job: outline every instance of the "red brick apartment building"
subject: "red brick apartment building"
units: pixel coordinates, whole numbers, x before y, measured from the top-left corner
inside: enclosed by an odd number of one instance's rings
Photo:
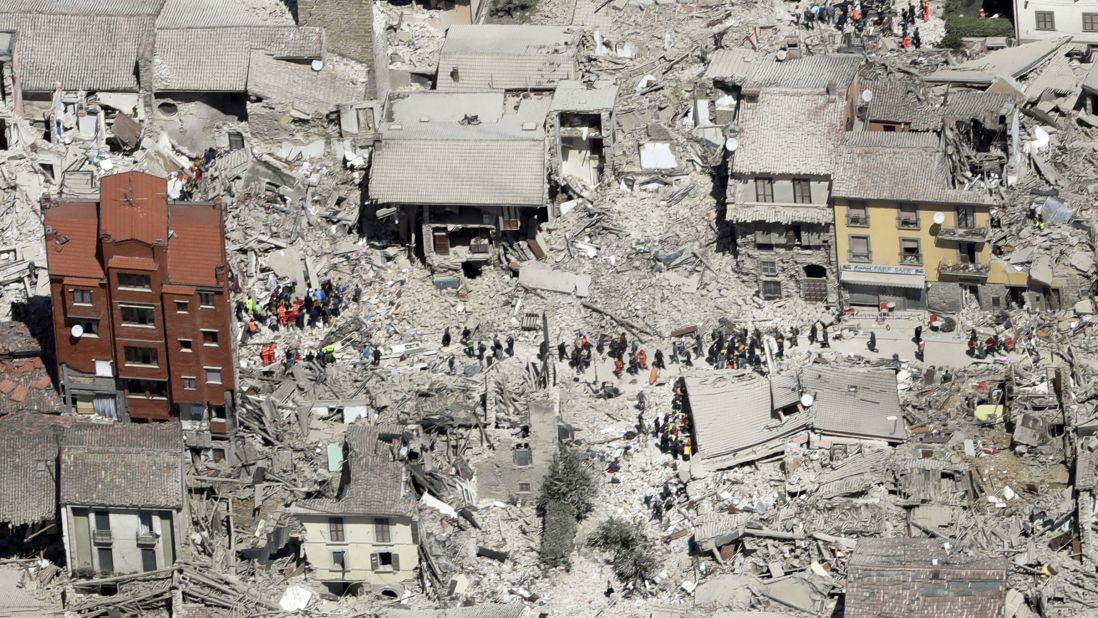
[[[235,382],[223,215],[220,203],[168,203],[166,179],[134,171],[103,177],[99,202],[67,201],[44,203],[46,238],[56,346],[63,400],[69,410],[143,421],[177,418],[209,429],[213,437],[230,433]]]

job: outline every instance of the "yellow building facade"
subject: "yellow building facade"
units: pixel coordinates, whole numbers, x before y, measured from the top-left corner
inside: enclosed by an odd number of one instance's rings
[[[896,309],[926,309],[928,285],[953,290],[957,299],[962,289],[977,295],[981,286],[1027,286],[1027,273],[1014,271],[993,256],[989,235],[993,201],[984,191],[952,188],[947,165],[933,134],[877,133],[849,134],[840,148],[832,195],[836,253],[842,290],[847,304],[866,306],[886,305]]]

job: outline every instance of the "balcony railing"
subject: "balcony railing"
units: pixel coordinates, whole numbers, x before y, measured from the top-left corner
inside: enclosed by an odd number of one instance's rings
[[[986,242],[989,230],[985,227],[942,227],[938,229],[937,238],[944,240],[950,240],[962,242],[972,242],[979,243]]]
[[[157,543],[157,536],[151,532],[140,532],[136,538],[136,544],[139,546],[146,547],[155,546]]]
[[[973,263],[969,262],[943,262],[939,264],[938,269],[939,275],[948,275],[961,278],[986,279],[990,270],[990,266],[986,264]]]
[[[848,214],[846,218],[846,222],[848,226],[853,227],[868,227],[868,217],[860,215],[854,215]]]
[[[110,545],[113,541],[113,536],[111,530],[97,530],[92,531],[92,539],[94,544],[99,545]]]

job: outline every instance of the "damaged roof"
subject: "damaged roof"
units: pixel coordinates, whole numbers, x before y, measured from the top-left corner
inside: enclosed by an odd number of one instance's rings
[[[740,144],[733,157],[732,168],[735,174],[749,175],[762,174],[795,174],[830,175],[834,149],[843,129],[844,105],[842,100],[822,94],[785,92],[764,90],[755,99],[744,99],[739,115],[737,138]]]
[[[93,202],[63,202],[51,204],[45,211],[44,222],[48,229],[46,239],[48,268],[51,276],[66,276],[95,279],[102,279],[104,274],[97,256],[97,242],[98,220],[97,205]]]
[[[561,80],[574,78],[577,74],[576,57],[581,29],[569,26],[501,25],[456,25],[449,27],[440,55],[437,72],[437,91],[451,91],[551,89]]]
[[[738,47],[727,49],[715,50],[710,57],[704,75],[704,79],[726,82],[739,85],[746,81],[751,74],[754,64],[760,61],[761,55],[750,49]]]
[[[404,464],[394,461],[387,444],[380,441],[378,426],[362,423],[356,423],[347,428],[345,439],[348,460],[344,465],[348,467],[348,474],[337,499],[311,499],[298,501],[295,505],[297,511],[307,513],[312,512],[333,514],[358,515],[408,514],[414,510],[414,503],[405,496]]]
[[[77,425],[64,432],[61,439],[60,480],[60,502],[64,505],[125,507],[183,508],[183,443],[181,426],[176,422],[151,424],[134,424],[122,423],[94,424],[88,423]]]
[[[383,610],[379,618],[518,618],[524,613],[524,606],[520,603],[516,604],[495,604],[455,607],[444,609],[418,609],[396,608]]]
[[[902,442],[908,435],[903,421],[895,372],[888,368],[854,368],[818,365],[809,365],[802,370],[801,383],[805,392],[813,395],[814,429],[824,433],[861,436]]]
[[[927,82],[945,82],[990,85],[998,76],[1020,78],[1033,70],[1062,46],[1071,40],[1070,36],[1045,39],[993,51],[981,57],[955,65],[945,67],[926,77]]]
[[[277,60],[263,50],[253,50],[250,55],[247,83],[247,94],[262,98],[290,102],[294,108],[304,112],[325,114],[335,109],[340,105],[360,102],[366,100],[365,85],[357,85],[339,76],[329,66],[315,72],[309,65]]]
[[[872,100],[868,103],[867,122],[896,123],[906,125],[913,131],[931,131],[939,129],[942,121],[941,114],[925,100],[919,99],[917,82],[909,80],[888,80],[867,83],[864,88],[873,93]]]
[[[693,423],[698,455],[708,460],[727,455],[785,436],[805,427],[807,420],[804,415],[789,415],[782,422],[774,412],[770,381],[751,372],[722,372],[715,376],[690,376],[686,378],[686,391]]]
[[[276,58],[315,59],[323,56],[323,32],[319,27],[273,26],[229,26],[161,29],[157,30],[154,63],[154,86],[157,91],[243,92],[247,90],[251,51],[262,50]]]
[[[945,548],[941,540],[909,538],[869,539],[860,539],[848,564],[847,591],[845,599],[845,617],[850,618],[879,618],[883,616],[903,616],[907,618],[998,618],[1003,616],[1006,597],[1007,559],[975,557]]]
[[[1005,116],[1004,120],[1009,123],[1009,116],[1017,106],[1012,96],[984,91],[955,89],[948,93],[941,115],[946,122],[978,120],[986,127],[995,127],[999,125],[1000,118]]]
[[[601,80],[589,82],[574,80],[563,80],[558,83],[553,94],[550,111],[557,112],[588,112],[609,111],[613,110],[619,89],[615,82],[607,80]]]
[[[38,357],[29,358],[0,358],[0,415],[26,411],[49,413],[58,413],[62,411],[63,405],[42,359]]]
[[[830,87],[844,91],[855,79],[864,60],[863,56],[852,54],[815,54],[792,60],[781,61],[764,57],[752,63],[752,68],[744,84],[744,89],[776,88],[823,93]]]
[[[848,134],[836,151],[831,196],[862,200],[887,200],[941,203],[992,204],[993,200],[985,192],[952,188],[946,157],[937,146],[937,138],[931,135],[908,132],[857,132]],[[921,170],[917,175],[911,170]]]

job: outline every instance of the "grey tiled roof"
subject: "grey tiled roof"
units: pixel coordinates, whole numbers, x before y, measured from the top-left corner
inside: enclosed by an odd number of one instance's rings
[[[573,27],[518,25],[453,25],[449,29],[440,55],[436,88],[441,91],[508,89],[550,89],[559,81],[576,77],[576,57],[580,30]]]
[[[301,510],[334,514],[384,515],[389,514],[405,514],[414,510],[414,503],[405,496],[404,465],[392,459],[388,445],[378,441],[378,427],[362,423],[355,423],[347,429],[345,440],[350,453],[348,457],[349,473],[347,482],[340,490],[339,499],[315,499],[298,501],[295,506]]]
[[[68,429],[61,435],[60,481],[60,502],[66,505],[132,507],[181,508],[183,499],[183,446],[181,426],[176,422],[152,424],[112,423],[81,423]]]
[[[758,62],[770,62],[755,51],[745,48],[738,47],[734,48],[716,50],[711,55],[704,75],[705,79],[717,80],[734,84],[741,84],[750,76],[753,66]]]
[[[809,223],[823,225],[830,225],[833,221],[833,213],[830,208],[822,206],[800,205],[795,206],[753,203],[749,205],[738,204],[728,209],[727,214],[728,220],[738,223],[760,222],[789,224],[794,223]]]
[[[1003,558],[974,557],[945,549],[939,540],[907,538],[859,539],[848,565],[845,617],[850,618],[877,618],[881,616],[904,616],[908,618],[1000,618],[1004,611],[1008,562]]]
[[[463,607],[456,607],[445,609],[386,609],[381,612],[380,618],[519,618],[523,613],[525,607],[521,604],[492,604]]]
[[[151,424],[123,423],[83,423],[67,429],[62,437],[62,447],[82,447],[96,449],[108,449],[113,448],[173,451],[178,452],[183,448],[181,426],[177,421]]]
[[[0,485],[0,522],[7,522],[14,526],[53,519],[56,515],[58,436],[62,426],[71,421],[71,417],[60,417],[34,413],[18,413],[0,417],[0,469],[4,470],[3,481]]]
[[[872,136],[868,133],[850,133],[843,144],[836,149],[832,189],[832,196],[851,199],[989,204],[994,202],[986,193],[976,190],[968,191],[951,187],[946,158],[938,148],[927,147],[927,137],[909,133],[892,133],[887,137]],[[866,145],[873,140],[888,140],[887,144]]]
[[[307,65],[275,59],[263,51],[256,50],[251,53],[247,81],[247,90],[250,95],[284,101],[291,102],[296,109],[307,112],[328,113],[339,105],[360,102],[366,98],[364,85],[358,86],[334,74],[330,68],[317,72]]]
[[[842,141],[843,145],[876,148],[917,148],[931,150],[937,150],[941,141],[938,135],[932,132],[897,132],[875,131],[860,131],[845,133]]]
[[[16,47],[20,60],[20,79],[22,90],[32,92],[52,92],[59,84],[66,89],[75,89],[134,92],[138,90],[138,60],[143,45],[153,37],[155,15],[128,13],[124,15],[82,13],[50,14],[12,11],[9,7],[0,8],[0,30],[16,30]],[[103,6],[125,3],[97,2]],[[52,2],[44,8],[51,8]]]
[[[317,28],[300,28],[292,26],[245,26],[232,27],[161,29],[157,30],[154,62],[155,88],[160,91],[206,91],[243,92],[247,89],[250,54],[254,50],[263,50],[278,58],[320,58],[323,54],[323,32]]]
[[[821,94],[778,92],[763,90],[756,100],[745,100],[739,113],[737,138],[740,144],[734,155],[732,171],[736,174],[748,175],[761,174],[798,174],[825,175],[830,174],[834,149],[843,128],[843,103],[840,99]]]
[[[707,460],[739,451],[792,433],[804,427],[807,420],[804,415],[788,415],[783,423],[773,414],[770,381],[755,374],[729,371],[706,377],[691,376],[686,378],[686,390],[692,418],[698,454]]]
[[[140,15],[153,16],[160,12],[165,0],[5,0],[3,7],[3,12],[30,14],[87,15],[132,16]]]
[[[186,28],[212,28],[228,26],[267,26],[276,24],[275,16],[260,13],[246,2],[226,2],[222,0],[159,0],[165,2],[157,20],[157,27],[163,29]],[[287,10],[280,25],[294,26],[294,21]]]
[[[546,184],[544,142],[532,140],[502,139],[495,140],[481,139],[458,140],[446,139],[384,139],[375,150],[369,187],[370,197],[381,203],[410,204],[443,204],[497,206],[541,206],[545,203]]]
[[[182,507],[183,491],[182,444],[177,451],[165,451],[119,448],[96,448],[64,447],[61,452],[60,475],[60,503],[65,505],[129,507],[148,507],[177,509]]]
[[[869,102],[867,115],[869,121],[909,124],[913,131],[928,131],[937,130],[941,125],[941,114],[927,101],[919,101],[916,92],[916,83],[905,80],[890,80],[864,84],[864,89],[873,92],[873,99]]]
[[[801,380],[804,391],[816,397],[813,406],[815,430],[827,433],[862,436],[892,440],[905,440],[907,433],[900,406],[895,371],[885,368],[862,369],[817,365],[809,365],[802,370]],[[889,416],[897,417],[897,421],[887,420]]]
[[[764,58],[752,63],[752,69],[745,82],[744,88],[779,88],[806,91],[823,92],[832,84],[841,89],[846,88],[855,78],[864,59],[861,55],[847,54],[822,54],[807,56],[793,60],[779,61],[769,58]]]

